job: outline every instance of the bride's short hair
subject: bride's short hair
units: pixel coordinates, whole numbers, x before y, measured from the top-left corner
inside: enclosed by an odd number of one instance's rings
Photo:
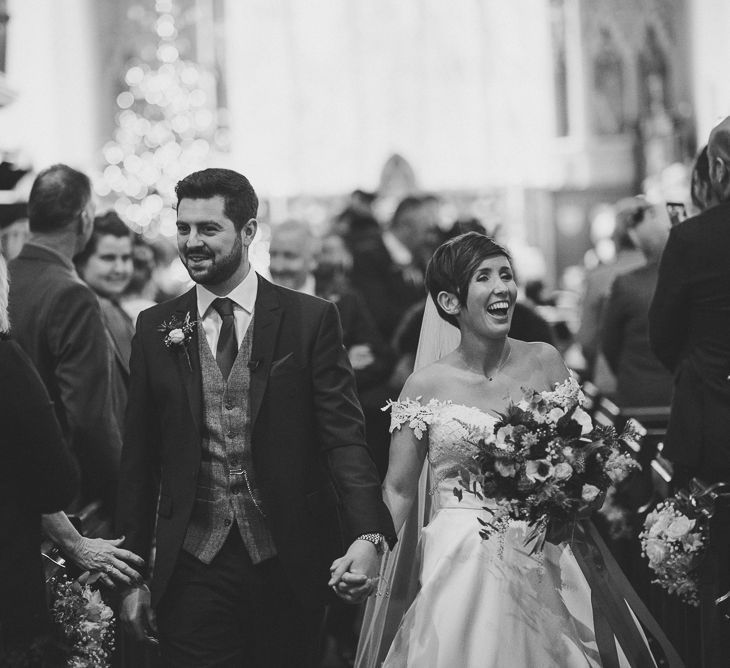
[[[438,303],[437,296],[442,290],[456,295],[462,305],[466,302],[470,282],[477,269],[485,259],[497,256],[505,256],[512,265],[511,255],[505,248],[486,235],[475,231],[471,231],[449,239],[436,249],[426,268],[425,281],[427,289],[435,304],[437,311],[442,318],[451,324],[458,327],[458,323],[455,317],[445,312]]]

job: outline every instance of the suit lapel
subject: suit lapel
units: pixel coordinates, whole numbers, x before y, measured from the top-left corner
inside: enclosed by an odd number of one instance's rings
[[[259,276],[258,281],[258,292],[255,305],[253,338],[251,356],[250,404],[251,424],[255,424],[262,402],[268,379],[281,319],[281,309],[276,291],[270,283]]]
[[[190,409],[197,433],[201,433],[202,413],[202,374],[199,350],[199,337],[200,325],[198,322],[195,327],[190,340],[185,349],[175,351],[178,368],[180,372]],[[198,320],[196,291],[193,287],[185,296],[178,309],[173,313],[179,322],[184,321],[186,314],[190,314],[190,320]]]

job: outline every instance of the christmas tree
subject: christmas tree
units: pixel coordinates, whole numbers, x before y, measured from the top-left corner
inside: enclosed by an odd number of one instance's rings
[[[179,46],[180,12],[171,0],[157,0],[153,15],[138,6],[132,9],[130,17],[154,32],[155,46],[153,58],[133,58],[125,68],[123,89],[117,97],[116,127],[113,138],[103,148],[104,167],[102,177],[96,186],[97,195],[112,201],[117,212],[133,229],[149,237],[174,235],[176,218],[174,186],[184,175],[207,166],[211,151],[224,148],[218,145],[224,138],[218,129],[215,99],[216,81],[211,71],[192,61],[183,59]]]

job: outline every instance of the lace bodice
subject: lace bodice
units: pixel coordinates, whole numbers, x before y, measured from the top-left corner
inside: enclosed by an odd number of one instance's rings
[[[390,433],[402,428],[410,428],[418,440],[427,439],[428,457],[430,469],[430,491],[438,500],[438,507],[470,505],[466,496],[460,504],[453,493],[460,467],[473,468],[477,449],[476,445],[481,433],[491,429],[498,418],[478,408],[434,399],[424,404],[418,399],[408,400],[388,403],[388,407],[391,411]],[[477,506],[485,505],[474,499]]]

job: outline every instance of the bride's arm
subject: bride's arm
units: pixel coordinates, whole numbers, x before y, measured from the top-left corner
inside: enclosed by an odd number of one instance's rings
[[[385,480],[383,486],[383,499],[391,514],[397,535],[401,530],[417,492],[419,479],[427,449],[427,433],[419,440],[412,429],[405,425],[393,433],[390,446],[389,463]]]

